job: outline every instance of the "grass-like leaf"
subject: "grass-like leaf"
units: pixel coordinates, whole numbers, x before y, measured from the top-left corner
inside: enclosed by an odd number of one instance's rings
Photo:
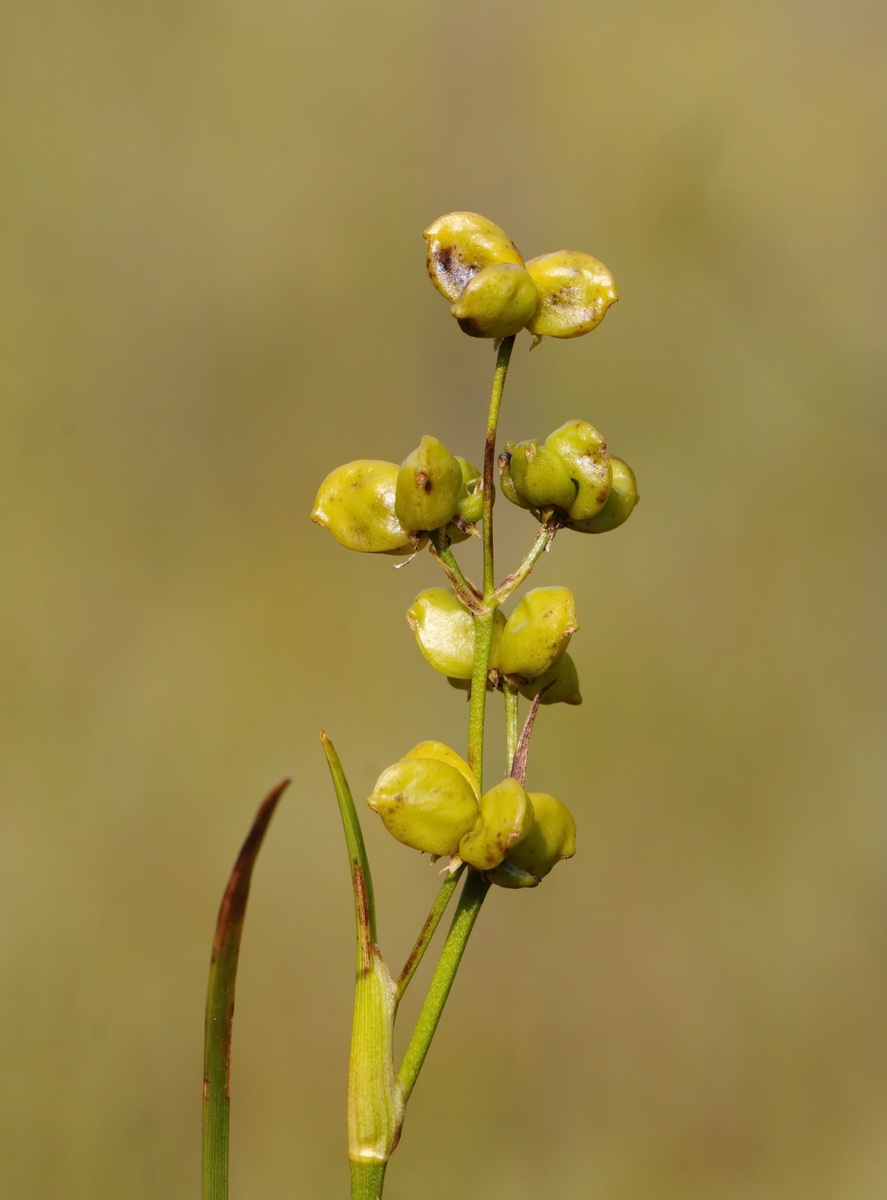
[[[230,1099],[230,1060],[236,977],[244,919],[253,869],[266,832],[279,800],[290,782],[288,778],[272,790],[260,806],[249,833],[239,853],[221,901],[214,937],[207,993],[205,1020],[201,1200],[228,1200]]]
[[[327,734],[321,731],[321,741],[333,782],[343,826],[351,871],[355,906],[357,938],[357,956],[359,969],[368,969],[372,957],[371,948],[377,941],[375,906],[372,878],[361,829],[352,795],[337,752]]]

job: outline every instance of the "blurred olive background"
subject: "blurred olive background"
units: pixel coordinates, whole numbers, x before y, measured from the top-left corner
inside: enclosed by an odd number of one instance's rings
[[[2,400],[3,666],[0,1193],[18,1200],[197,1195],[203,997],[212,928],[224,880],[259,799],[285,774],[295,776],[259,863],[247,925],[235,1025],[232,1196],[345,1196],[344,1088],[353,963],[350,892],[337,814],[316,735],[333,735],[358,797],[416,740],[433,736],[464,748],[465,702],[422,662],[402,617],[415,592],[442,581],[427,556],[396,572],[390,559],[350,555],[307,519],[319,479],[357,456],[401,460],[427,431],[479,461],[492,347],[463,337],[425,276],[421,229],[448,209],[476,209],[504,225],[527,256],[567,246],[589,250],[614,270],[622,300],[590,338],[515,351],[501,435],[539,438],[572,416],[591,419],[638,473],[643,502],[627,527],[602,539],[563,535],[533,578],[574,588],[583,629],[572,642],[586,697],[582,708],[542,711],[527,783],[568,801],[579,820],[580,853],[533,893],[491,895],[412,1103],[385,1197],[581,1197],[593,1200],[880,1200],[887,1192],[884,681],[884,7],[878,3],[502,4],[384,2],[311,7],[303,0],[144,5],[91,0],[14,6],[3,15]],[[437,888],[429,862],[390,841],[369,813],[365,829],[377,875],[383,953],[398,967]],[[499,565],[506,570],[530,543],[533,518],[499,503]]]

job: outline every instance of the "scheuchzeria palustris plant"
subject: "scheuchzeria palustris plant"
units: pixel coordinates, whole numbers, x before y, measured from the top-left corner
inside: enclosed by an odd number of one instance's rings
[[[311,516],[345,548],[366,553],[412,556],[427,548],[444,572],[448,586],[422,590],[407,609],[407,619],[426,662],[470,695],[466,757],[438,741],[423,741],[382,771],[367,802],[394,838],[436,861],[446,859],[438,896],[400,975],[392,976],[378,949],[372,880],[355,806],[338,757],[326,734],[321,736],[339,802],[351,864],[357,929],[357,972],[348,1089],[348,1128],[352,1200],[380,1198],[387,1162],[400,1137],[405,1107],[418,1076],[475,920],[489,888],[535,888],[559,862],[575,853],[575,822],[570,810],[550,793],[525,790],[530,735],[539,705],[581,703],[577,670],[566,649],[579,627],[572,593],[565,587],[540,587],[527,592],[506,618],[502,609],[561,530],[599,535],[626,522],[639,499],[634,474],[625,462],[609,454],[605,440],[589,422],[575,418],[540,440],[507,441],[497,459],[497,429],[503,388],[516,335],[525,328],[538,344],[543,337],[574,338],[595,329],[617,296],[613,277],[602,263],[581,251],[561,250],[526,261],[502,229],[478,214],[454,211],[425,230],[428,274],[465,334],[495,340],[497,353],[481,471],[428,434],[401,463],[362,459],[334,469],[321,484]],[[204,1127],[204,1200],[225,1200],[227,1188],[227,1059],[237,948],[253,861],[282,786],[266,800],[235,869],[220,913],[207,1011],[207,1114]],[[395,1065],[392,1034],[399,1004],[460,879],[464,880],[457,908],[403,1061]],[[497,583],[493,558],[493,498],[497,466],[500,490],[511,503],[531,513],[539,527],[524,561]],[[485,788],[482,774],[487,693],[503,694],[507,776]],[[483,538],[483,581],[477,585],[462,571],[453,548],[471,536]],[[519,697],[531,701],[522,729],[519,720]]]

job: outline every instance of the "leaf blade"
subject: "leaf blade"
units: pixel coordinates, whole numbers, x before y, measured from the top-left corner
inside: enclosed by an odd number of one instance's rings
[[[221,900],[214,934],[205,1011],[203,1108],[202,1133],[202,1200],[227,1200],[230,1116],[230,1057],[236,978],[240,946],[253,869],[269,825],[281,797],[291,781],[286,778],[272,790],[261,804],[236,860]]]

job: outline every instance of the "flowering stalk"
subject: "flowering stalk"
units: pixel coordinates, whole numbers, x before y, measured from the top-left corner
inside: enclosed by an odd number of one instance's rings
[[[555,866],[575,853],[575,822],[569,810],[551,794],[525,790],[531,733],[541,705],[581,703],[578,674],[566,647],[579,627],[573,595],[565,586],[543,586],[528,591],[506,618],[501,608],[526,580],[561,529],[596,535],[624,524],[638,500],[634,475],[625,462],[610,455],[603,437],[586,420],[571,420],[539,441],[507,442],[497,460],[498,427],[504,387],[517,335],[525,329],[536,339],[577,337],[595,329],[616,297],[614,281],[603,263],[579,251],[559,251],[526,261],[501,228],[475,213],[449,213],[425,230],[428,273],[464,334],[498,341],[481,471],[427,434],[401,463],[362,459],[337,468],[321,483],[311,517],[347,549],[402,557],[405,567],[427,546],[449,586],[427,588],[416,596],[406,614],[421,653],[430,666],[469,694],[466,759],[440,741],[421,742],[380,773],[368,801],[392,836],[411,849],[449,860],[437,895],[402,972],[394,981],[378,946],[372,875],[352,794],[332,742],[321,735],[345,831],[355,905],[356,979],[348,1085],[348,1121],[352,1200],[380,1200],[388,1161],[400,1138],[404,1112],[429,1049],[470,935],[490,888],[536,888]],[[393,1059],[393,1029],[402,998],[426,953],[460,878],[464,881],[453,919],[399,1069]],[[496,585],[493,528],[496,463],[501,491],[508,502],[530,513],[539,525],[531,547],[521,563]],[[484,741],[488,692],[504,694],[505,774],[489,787],[484,784]],[[453,550],[480,527],[483,547],[482,587],[466,576]],[[520,700],[532,702],[520,733]]]
[[[467,759],[438,742],[422,742],[381,774],[368,801],[394,837],[414,849],[451,859],[448,873],[401,976],[393,986],[376,944],[370,878],[353,804],[334,751],[325,743],[352,855],[358,938],[358,966],[349,1091],[353,1200],[381,1197],[386,1161],[398,1140],[404,1110],[427,1054],[472,929],[493,882],[505,888],[536,886],[558,861],[574,853],[574,818],[552,795],[524,791],[530,735],[540,703],[579,703],[578,678],[566,648],[578,625],[573,597],[566,588],[539,588],[527,594],[507,620],[499,611],[550,547],[559,528],[601,533],[625,521],[637,499],[629,468],[615,472],[602,437],[586,421],[569,422],[540,442],[509,443],[498,460],[504,497],[540,521],[533,545],[521,563],[496,587],[493,524],[498,427],[504,387],[517,333],[525,327],[536,337],[576,337],[595,328],[616,296],[610,273],[598,261],[578,252],[563,251],[526,262],[501,229],[474,213],[452,213],[426,230],[428,272],[465,334],[499,339],[480,472],[428,435],[401,464],[360,461],[335,470],[321,485],[312,516],[346,547],[365,552],[414,556],[427,543],[450,588],[432,588],[418,594],[406,615],[427,663],[469,691]],[[391,1029],[400,999],[412,979],[463,870],[463,891],[403,1060],[395,1075],[391,1055]],[[504,692],[506,777],[485,792],[483,770],[488,689]],[[480,589],[465,575],[452,549],[478,522],[483,530],[483,580]],[[523,733],[518,736],[520,695],[533,701]]]

